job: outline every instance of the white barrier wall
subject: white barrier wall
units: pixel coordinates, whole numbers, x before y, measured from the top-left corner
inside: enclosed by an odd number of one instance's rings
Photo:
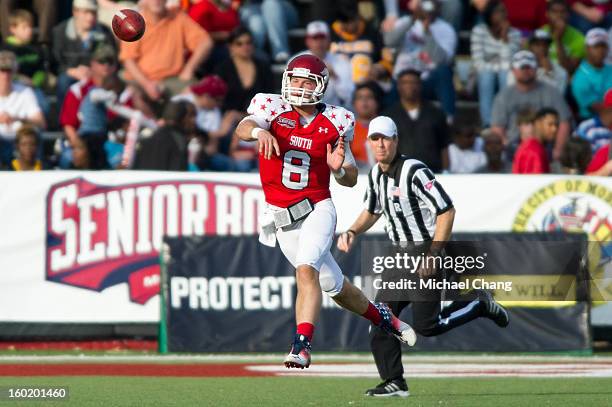
[[[157,258],[163,235],[249,234],[256,233],[259,212],[264,202],[258,174],[135,172],[61,172],[50,171],[41,173],[0,173],[0,321],[47,322],[156,322],[159,317],[159,272]],[[612,251],[612,180],[607,178],[547,176],[457,175],[437,177],[454,201],[457,212],[454,230],[463,232],[583,230],[602,243],[602,254],[607,245],[609,256]],[[332,195],[338,211],[338,231],[346,230],[360,212],[367,179],[362,175],[356,188],[343,188],[333,182]],[[612,323],[612,306],[598,307],[593,314],[594,323]],[[382,232],[382,221],[373,230]]]

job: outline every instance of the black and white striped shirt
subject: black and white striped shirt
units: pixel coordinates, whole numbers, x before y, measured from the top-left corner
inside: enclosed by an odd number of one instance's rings
[[[437,216],[447,211],[453,207],[452,201],[426,165],[416,159],[409,159],[403,156],[397,156],[391,164],[387,172],[383,172],[378,164],[373,167],[368,175],[368,186],[365,197],[365,209],[374,214],[383,214],[386,221],[385,229],[393,242],[410,241],[429,241],[433,239]]]

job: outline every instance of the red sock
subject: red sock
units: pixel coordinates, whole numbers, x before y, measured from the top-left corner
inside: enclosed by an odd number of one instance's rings
[[[303,323],[298,323],[296,333],[299,335],[304,335],[308,340],[311,343],[314,331],[314,325],[310,323],[305,322]]]
[[[368,308],[365,313],[361,315],[370,321],[375,325],[379,325],[382,320],[382,317],[378,309],[370,302],[369,301]]]

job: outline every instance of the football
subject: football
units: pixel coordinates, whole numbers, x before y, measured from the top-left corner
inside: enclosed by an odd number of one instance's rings
[[[136,11],[129,9],[124,9],[117,12],[114,16],[112,22],[112,28],[115,35],[123,41],[130,42],[137,41],[144,35],[145,29],[145,21],[141,14]]]

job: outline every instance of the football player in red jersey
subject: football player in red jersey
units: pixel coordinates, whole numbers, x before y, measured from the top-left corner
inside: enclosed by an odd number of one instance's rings
[[[413,346],[417,338],[411,327],[394,316],[385,304],[372,304],[360,290],[346,279],[330,252],[336,225],[336,213],[329,190],[331,173],[341,185],[353,187],[357,180],[357,168],[350,150],[350,142],[353,136],[354,118],[352,113],[344,108],[321,103],[329,78],[327,67],[322,60],[312,54],[301,54],[290,60],[283,75],[281,95],[260,93],[254,97],[248,110],[249,115],[238,125],[236,133],[243,141],[259,141],[260,176],[267,204],[262,221],[261,243],[274,247],[277,239],[284,255],[296,269],[297,296],[296,301],[296,333],[291,351],[284,361],[286,367],[304,368],[310,365],[310,345],[321,305],[323,290],[341,306],[366,318],[403,342]]]

